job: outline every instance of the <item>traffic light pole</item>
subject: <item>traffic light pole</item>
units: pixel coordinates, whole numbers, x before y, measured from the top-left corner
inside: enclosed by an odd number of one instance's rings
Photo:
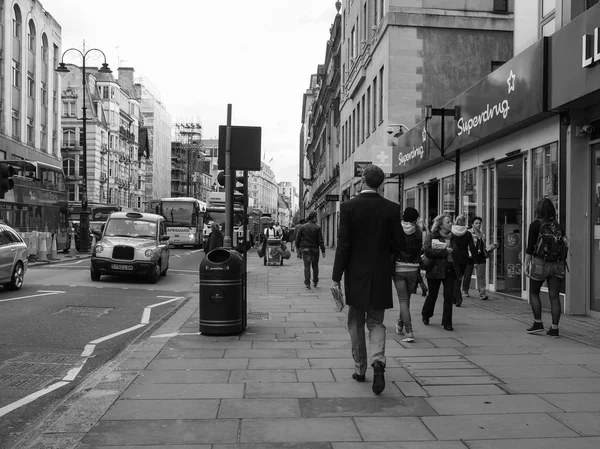
[[[226,142],[225,143],[225,187],[226,191],[225,196],[225,232],[223,246],[225,248],[232,248],[232,205],[234,184],[231,179],[233,179],[235,183],[235,173],[232,177],[231,162],[231,131],[232,109],[232,105],[228,103],[227,108]]]

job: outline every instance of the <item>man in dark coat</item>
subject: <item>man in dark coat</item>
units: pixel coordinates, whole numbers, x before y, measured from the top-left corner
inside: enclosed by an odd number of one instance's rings
[[[313,286],[317,287],[319,279],[319,249],[325,258],[325,251],[324,240],[320,226],[317,225],[317,213],[313,211],[309,215],[305,224],[301,227],[296,236],[296,247],[301,251],[304,264],[304,282],[307,289],[310,289],[310,275],[312,266],[313,278]]]
[[[392,284],[393,268],[391,255],[405,249],[405,238],[401,223],[399,205],[380,196],[377,191],[384,179],[384,172],[376,165],[369,165],[363,170],[362,191],[358,196],[340,205],[340,220],[337,246],[332,275],[333,287],[338,287],[343,273],[346,298],[346,303],[349,307],[348,316],[348,326],[352,347],[352,353],[355,363],[355,372],[352,377],[359,382],[364,382],[367,368],[367,354],[365,338],[365,323],[369,331],[369,343],[374,376],[372,388],[375,394],[379,394],[385,389],[384,371],[386,361],[385,356],[385,327],[383,323],[385,309],[393,308]]]

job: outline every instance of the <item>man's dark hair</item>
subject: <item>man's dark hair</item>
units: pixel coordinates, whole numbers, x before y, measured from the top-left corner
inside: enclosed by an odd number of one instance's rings
[[[304,224],[306,223],[306,219],[305,218],[301,218],[300,220],[299,218],[298,224]]]
[[[307,221],[311,221],[317,218],[317,213],[313,211],[313,212],[310,213],[307,218]]]
[[[481,221],[482,223],[483,221],[483,219],[482,218],[478,216],[474,216],[471,221],[471,225],[477,220]]]
[[[363,171],[363,177],[367,186],[373,189],[378,189],[384,181],[385,176],[382,169],[376,165],[370,164]]]
[[[548,221],[556,218],[556,210],[552,201],[546,198],[537,203],[536,208],[536,218],[544,221]]]

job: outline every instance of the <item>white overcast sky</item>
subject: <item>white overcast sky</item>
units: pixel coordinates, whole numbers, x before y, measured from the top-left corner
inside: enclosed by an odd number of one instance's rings
[[[163,100],[174,121],[201,120],[204,138],[217,138],[219,125],[226,124],[227,104],[232,103],[232,125],[262,126],[262,151],[267,163],[270,159],[278,182],[289,181],[298,186],[298,156],[303,94],[309,85],[310,77],[324,61],[326,44],[336,12],[334,0],[172,0],[167,2],[142,0],[41,0],[42,5],[62,26],[62,51],[74,47],[81,49],[84,38],[87,48],[99,48],[104,52],[115,75],[117,66],[133,67],[138,75],[143,75],[160,91]],[[74,59],[68,62],[79,63]]]

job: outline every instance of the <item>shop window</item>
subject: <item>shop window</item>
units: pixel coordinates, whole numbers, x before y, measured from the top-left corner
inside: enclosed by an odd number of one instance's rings
[[[507,13],[508,11],[508,0],[494,0],[493,5],[493,12],[496,13]]]
[[[537,202],[546,198],[550,199],[553,203],[558,215],[559,209],[559,177],[558,154],[558,146],[556,142],[551,144],[540,147],[533,150],[532,172],[532,198],[533,202],[532,205],[534,210]]]
[[[462,212],[466,217],[469,224],[476,215],[477,217],[477,168],[471,169],[461,173],[462,193],[461,191],[462,197],[461,196],[462,203]]]
[[[442,213],[454,216],[455,206],[455,176],[453,175],[442,179],[442,196],[443,200],[442,209]]]
[[[586,5],[586,9],[589,9],[594,6],[600,2],[600,0],[587,0]]]
[[[410,188],[412,189],[407,189],[405,192],[405,207],[411,207],[416,208],[415,196],[416,188]]]
[[[554,33],[556,28],[555,19],[555,14],[556,0],[542,0],[541,5],[541,20],[540,25],[541,33],[541,37],[549,36]]]

